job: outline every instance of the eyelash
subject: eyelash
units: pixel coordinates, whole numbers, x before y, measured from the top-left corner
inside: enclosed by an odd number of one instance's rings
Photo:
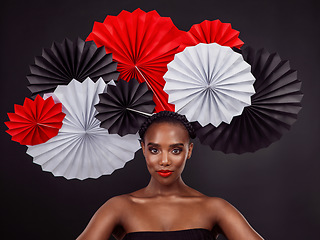
[[[159,151],[155,148],[149,148],[149,151],[154,154],[158,152]],[[155,149],[156,152],[154,152]]]
[[[178,154],[182,152],[182,149],[180,148],[176,148],[172,150],[173,155],[174,154]],[[154,148],[149,148],[149,151],[154,154],[158,153],[158,149]]]
[[[176,148],[172,150],[173,154],[178,154],[182,152],[182,149],[180,148]],[[179,151],[176,153],[174,153],[174,151]]]

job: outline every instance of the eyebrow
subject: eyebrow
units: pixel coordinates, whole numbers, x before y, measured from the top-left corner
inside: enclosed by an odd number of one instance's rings
[[[169,145],[169,147],[173,147],[184,146],[184,144],[182,143],[175,143],[177,144],[173,144]],[[161,145],[154,143],[151,142],[146,145],[148,146],[150,145],[158,147]]]

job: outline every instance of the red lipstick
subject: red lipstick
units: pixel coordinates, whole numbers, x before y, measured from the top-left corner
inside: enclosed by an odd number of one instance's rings
[[[174,171],[165,170],[164,170],[157,171],[158,174],[163,177],[169,177],[173,172]]]

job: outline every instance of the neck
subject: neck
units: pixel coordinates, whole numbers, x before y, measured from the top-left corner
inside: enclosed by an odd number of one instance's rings
[[[152,177],[151,178],[148,185],[146,186],[144,190],[147,195],[152,196],[174,196],[181,195],[187,191],[189,187],[185,184],[180,176],[176,181],[169,185],[165,185],[160,183]]]

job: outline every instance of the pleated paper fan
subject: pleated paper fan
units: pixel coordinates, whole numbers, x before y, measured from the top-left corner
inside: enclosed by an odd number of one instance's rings
[[[97,112],[94,106],[99,100],[98,94],[102,93],[107,84],[100,78],[95,84],[89,77],[81,83],[76,80],[72,80],[67,86],[58,86],[54,93],[55,97],[63,104],[66,115],[58,135],[43,144],[29,147],[27,153],[33,157],[35,163],[40,164],[43,170],[51,172],[56,176],[63,176],[68,179],[77,178],[77,179],[96,178],[102,175],[110,174],[116,169],[123,167],[126,162],[134,158],[134,154],[140,147],[137,134],[129,134],[123,137],[116,134],[111,134],[105,129],[100,127],[100,121],[95,116]]]
[[[185,47],[190,46],[194,46],[200,43],[218,43],[219,45],[232,47],[240,48],[244,43],[239,37],[240,32],[236,30],[232,29],[231,24],[229,23],[222,23],[219,19],[212,21],[205,20],[199,24],[194,24],[190,29],[185,35],[182,42],[181,46],[179,48],[180,51],[184,50]]]
[[[216,43],[206,44],[201,43],[196,46],[186,48],[183,52],[176,54],[174,60],[168,64],[168,71],[164,76],[166,83],[164,90],[169,94],[169,102],[175,105],[176,112],[185,115],[189,121],[198,121],[203,127],[209,123],[217,126],[222,122],[230,123],[233,117],[241,114],[244,107],[251,104],[251,96],[254,94],[253,83],[255,79],[250,71],[250,65],[244,61],[241,54],[234,52],[231,48],[220,45]]]
[[[118,64],[112,60],[112,54],[106,54],[104,48],[97,48],[94,42],[86,42],[79,38],[75,41],[72,41],[66,38],[62,43],[53,42],[51,49],[43,49],[41,56],[35,57],[35,63],[29,66],[31,73],[27,77],[29,84],[28,88],[32,92],[32,96],[45,93],[53,92],[58,85],[67,85],[73,78],[81,82],[85,80],[88,77],[95,81],[102,77],[105,82],[109,82],[110,80],[118,78],[119,74],[116,70]]]
[[[166,17],[162,17],[155,11],[145,12],[140,9],[131,12],[123,11],[117,16],[107,16],[103,23],[95,22],[93,29],[86,40],[92,40],[99,46],[104,46],[107,53],[112,53],[114,60],[118,62],[118,70],[120,73],[120,78],[128,81],[133,78],[137,79],[140,82],[146,82],[148,86],[153,92],[156,105],[156,112],[164,110],[174,111],[174,106],[168,103],[168,95],[162,90],[165,83],[163,76],[167,70],[167,65],[174,57],[178,50],[183,32],[177,29],[172,22],[170,18]]]
[[[65,115],[62,111],[62,107],[61,104],[55,104],[52,98],[49,98],[45,100],[37,94],[37,98],[33,101],[26,97],[23,106],[17,105],[14,106],[15,110],[15,113],[8,113],[10,121],[6,122],[5,123],[9,129],[6,132],[12,136],[12,140],[18,142],[23,145],[35,145],[43,143],[50,139],[58,134],[58,132],[62,125],[62,121]]]
[[[250,47],[248,47],[242,50],[242,54],[244,58],[252,67],[252,72],[256,79],[254,85],[256,93],[252,97],[252,102],[251,106],[245,107],[242,115],[233,118],[230,124],[221,124],[218,128],[210,124],[202,128],[198,123],[193,123],[196,129],[197,135],[202,143],[209,145],[214,150],[219,150],[228,153],[237,153],[254,152],[259,149],[267,147],[272,143],[280,139],[283,134],[289,130],[292,124],[296,121],[298,113],[301,108],[301,100],[303,96],[301,89],[301,82],[297,77],[297,72],[291,69],[288,61],[282,60],[276,52],[271,54],[264,49],[262,49],[257,52]]]
[[[124,80],[120,79],[115,85],[108,84],[105,93],[99,94],[100,102],[95,107],[99,113],[95,116],[102,122],[100,126],[106,128],[111,133],[116,133],[122,136],[129,134],[133,134],[137,133],[140,127],[147,117],[152,115],[156,104],[153,101],[153,95],[151,90],[149,90],[145,82],[140,84],[136,79],[131,79],[128,83]]]

